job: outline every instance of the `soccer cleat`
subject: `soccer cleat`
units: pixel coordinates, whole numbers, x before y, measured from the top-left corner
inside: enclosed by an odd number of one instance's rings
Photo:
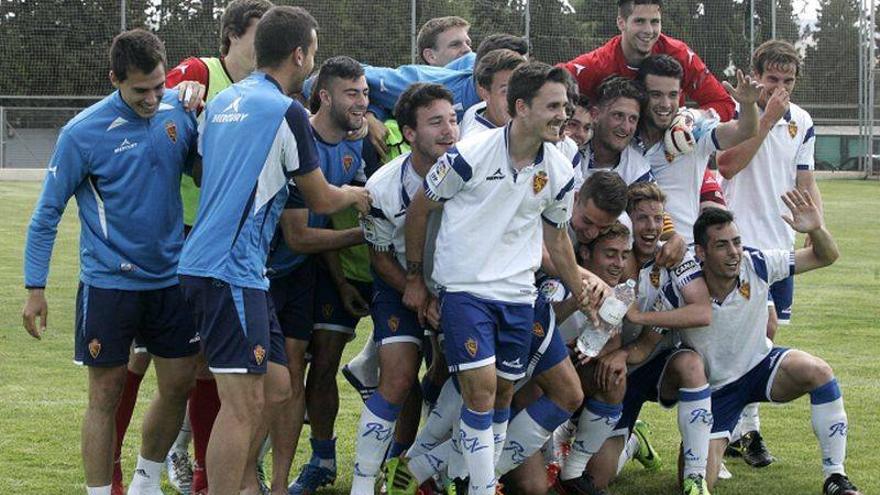
[[[632,434],[636,436],[639,444],[639,448],[634,457],[644,468],[650,471],[656,471],[660,469],[662,465],[662,460],[659,454],[650,443],[650,427],[645,421],[637,420],[634,426]]]
[[[823,486],[823,495],[863,495],[852,483],[846,476],[838,473],[834,473],[827,478]]]
[[[386,482],[386,488],[388,495],[415,495],[421,490],[412,474],[409,470],[406,460],[397,456],[386,461],[383,469]]]
[[[554,487],[558,493],[565,495],[607,495],[607,492],[599,489],[595,487],[590,476],[585,473],[579,477],[567,480],[558,480],[557,484]]]
[[[362,401],[366,402],[377,389],[377,387],[365,385],[362,380],[358,378],[352,368],[347,364],[342,367],[341,373],[348,383],[360,394]]]
[[[759,431],[752,431],[744,434],[741,440],[742,445],[741,450],[744,461],[749,465],[756,468],[766,467],[776,460],[770,453]]]
[[[193,468],[188,453],[184,451],[178,451],[172,450],[166,457],[165,461],[169,484],[181,495],[191,495],[193,476]]]
[[[289,495],[310,495],[316,492],[318,488],[328,485],[334,484],[336,479],[336,471],[318,466],[313,464],[306,464],[295,481],[288,487],[288,491]]]
[[[731,472],[727,469],[726,464],[722,462],[719,469],[718,478],[722,480],[727,480],[732,478],[733,476]]]
[[[725,450],[724,457],[737,458],[742,456],[742,451],[741,453],[742,445],[741,439],[729,443]]]
[[[684,480],[682,492],[683,495],[710,495],[710,493],[706,482],[703,476],[698,474],[692,474]]]

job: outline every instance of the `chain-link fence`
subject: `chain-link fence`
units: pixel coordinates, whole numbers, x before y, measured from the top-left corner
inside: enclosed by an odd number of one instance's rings
[[[53,143],[41,146],[38,139],[24,140],[24,134],[51,134],[53,127],[32,127],[54,115],[67,115],[56,107],[82,107],[109,91],[107,52],[111,38],[124,27],[148,27],[165,41],[170,65],[192,55],[214,56],[218,51],[220,14],[227,0],[3,0],[0,7],[0,118],[0,166],[43,166]],[[700,2],[666,2],[663,8],[663,32],[686,41],[720,79],[731,77],[737,68],[748,69],[751,50],[763,41],[776,37],[796,42],[804,56],[805,65],[792,100],[809,110],[819,126],[820,144],[816,159],[826,167],[869,171],[867,157],[880,154],[880,143],[872,146],[875,45],[880,38],[874,18],[875,0],[713,0]],[[472,22],[470,33],[475,47],[486,35],[502,31],[529,37],[534,57],[550,63],[565,61],[597,47],[618,33],[616,3],[606,0],[281,0],[275,4],[294,4],[307,8],[320,23],[318,60],[342,53],[372,65],[394,66],[415,61],[415,33],[425,21],[436,16],[458,15]]]

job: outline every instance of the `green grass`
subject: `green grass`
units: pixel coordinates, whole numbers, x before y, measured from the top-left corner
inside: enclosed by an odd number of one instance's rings
[[[0,183],[0,420],[0,494],[84,494],[79,442],[80,421],[86,398],[86,372],[72,364],[73,301],[77,282],[78,219],[72,202],[59,229],[47,293],[50,306],[49,329],[42,341],[35,341],[22,330],[20,312],[26,293],[22,286],[22,253],[27,223],[39,191],[38,183]],[[880,238],[877,219],[880,214],[880,182],[835,181],[819,183],[824,195],[828,226],[837,238],[843,255],[835,266],[799,277],[793,325],[781,329],[777,342],[819,355],[832,364],[843,389],[850,422],[848,472],[865,493],[880,493],[880,381],[880,344],[877,339],[880,328]],[[762,470],[753,470],[739,461],[728,462],[735,479],[718,484],[715,494],[763,493],[798,494],[820,493],[822,479],[817,443],[811,430],[808,400],[801,399],[791,405],[762,407],[763,432],[778,462]],[[666,463],[659,473],[648,473],[631,464],[610,491],[617,494],[672,494],[676,476],[674,468],[678,437],[674,414],[649,404],[642,415],[652,425],[655,441]],[[337,486],[325,493],[348,493],[354,447],[353,434],[362,403],[340,376],[341,410],[337,421],[340,472]],[[124,465],[129,473],[136,458],[140,420],[156,387],[151,371],[141,390],[141,396],[124,449]],[[360,327],[358,339],[346,350],[346,359],[357,351],[368,334],[367,322]],[[294,476],[307,457],[307,441],[303,441],[294,463]]]

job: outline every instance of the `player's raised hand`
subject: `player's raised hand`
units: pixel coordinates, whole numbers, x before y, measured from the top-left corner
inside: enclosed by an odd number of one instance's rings
[[[738,69],[736,74],[737,78],[737,84],[735,88],[728,82],[724,80],[723,84],[734,100],[742,105],[749,105],[757,103],[764,85],[760,84],[749,75],[744,75],[742,71]]]
[[[371,204],[371,199],[369,191],[366,188],[346,185],[341,188],[350,195],[350,202],[361,214],[365,214],[369,213]]]
[[[796,231],[800,233],[810,233],[822,227],[822,216],[818,208],[814,203],[809,193],[805,190],[801,192],[794,190],[786,193],[781,197],[784,203],[791,212],[791,216],[786,215],[782,215],[783,220]]]
[[[41,339],[41,335],[46,331],[47,325],[48,307],[44,293],[44,289],[30,289],[29,294],[22,312],[23,324],[24,327],[30,335],[37,339]],[[36,324],[39,317],[39,325]]]
[[[781,119],[788,112],[790,103],[790,95],[788,91],[781,87],[777,87],[768,100],[764,110],[765,110],[764,117],[770,119],[771,122],[776,122]]]
[[[200,109],[204,106],[204,100],[206,93],[206,86],[196,81],[183,81],[174,88],[178,90],[178,100],[182,102],[186,111],[196,111]]]

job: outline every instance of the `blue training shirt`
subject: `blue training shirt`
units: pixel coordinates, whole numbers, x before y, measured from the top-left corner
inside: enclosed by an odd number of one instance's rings
[[[425,65],[405,65],[395,69],[376,67],[364,65],[365,74],[370,90],[370,109],[381,122],[390,118],[397,100],[410,85],[417,82],[442,84],[453,94],[454,105],[459,121],[467,108],[481,101],[477,93],[472,70],[454,70],[443,67],[437,67]]]
[[[277,82],[262,71],[256,71],[247,78],[222,91],[208,104],[198,146],[203,156],[203,173],[198,217],[184,247],[179,266],[179,274],[219,279],[231,284],[256,289],[268,290],[268,280],[265,275],[269,247],[288,194],[287,184],[291,177],[309,172],[318,167],[318,156],[307,112],[300,103],[285,95]]]
[[[364,185],[366,181],[365,168],[363,157],[363,140],[351,141],[347,139],[335,144],[325,142],[313,128],[316,141],[320,167],[328,183],[337,187],[350,184]],[[283,235],[279,227],[272,244],[273,248],[270,254],[268,264],[268,275],[270,279],[278,278],[290,273],[307,260],[310,255],[293,252],[283,240]],[[291,184],[289,197],[285,206],[286,209],[300,209],[307,208],[304,200],[295,186]],[[308,216],[308,226],[314,228],[328,228],[330,217],[309,211]]]
[[[179,191],[181,174],[189,159],[194,158],[197,139],[196,117],[182,108],[176,90],[166,90],[155,116],[144,119],[128,106],[117,91],[81,112],[63,127],[50,162],[41,195],[37,203],[28,229],[24,258],[25,285],[29,288],[46,287],[51,254],[60,220],[70,197],[75,195],[80,217],[80,280],[85,284],[107,289],[148,290],[165,288],[177,283],[176,269],[183,241],[182,205]]]

